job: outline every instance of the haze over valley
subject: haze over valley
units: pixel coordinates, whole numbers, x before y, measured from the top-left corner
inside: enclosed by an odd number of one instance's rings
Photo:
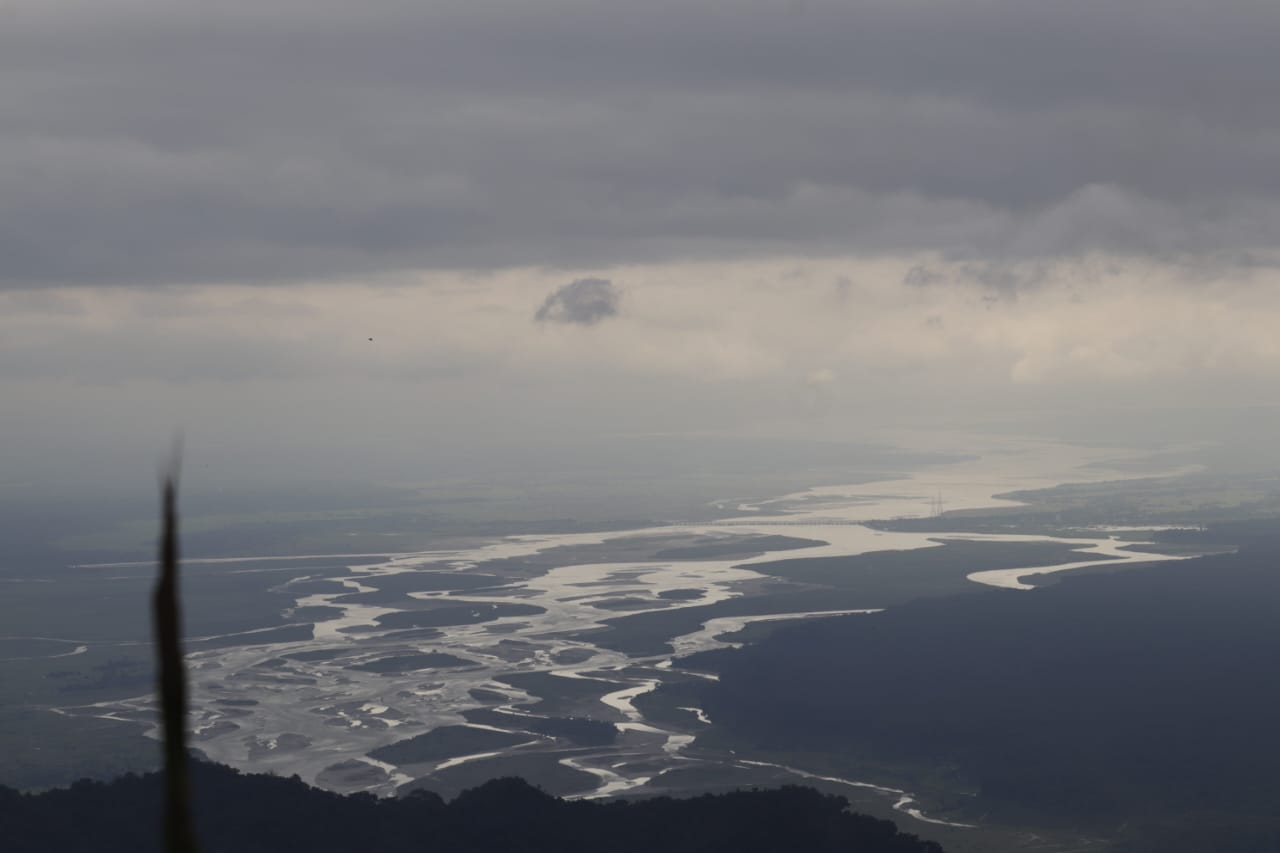
[[[847,733],[831,734],[832,751],[788,741],[788,720],[828,692],[833,703],[860,677],[841,669],[853,648],[840,640],[797,651],[793,669],[833,672],[831,684],[793,687],[768,736],[741,737],[742,715],[763,701],[747,695],[723,705],[717,649],[787,647],[793,625],[863,621],[869,626],[930,600],[950,610],[995,595],[1028,596],[1027,611],[1063,577],[1093,574],[1159,578],[1169,562],[1232,551],[1246,540],[1238,530],[1218,539],[1204,533],[1242,518],[1276,498],[1272,481],[1210,475],[1194,450],[1165,453],[972,436],[966,453],[847,445],[849,465],[826,470],[851,481],[767,496],[722,494],[689,521],[587,523],[583,531],[479,535],[475,519],[436,520],[411,533],[434,544],[407,551],[366,551],[381,536],[403,541],[405,520],[424,508],[396,492],[390,508],[318,513],[310,521],[264,516],[255,524],[264,554],[235,554],[240,519],[196,516],[185,563],[192,744],[205,758],[249,772],[277,772],[335,792],[401,796],[421,788],[450,798],[489,779],[514,775],[568,798],[641,797],[791,784],[811,785],[955,850],[1022,849],[1032,835],[1052,849],[1103,848],[1114,826],[1090,824],[1072,832],[1059,814],[1019,811],[971,773],[947,776],[951,753],[848,751]],[[37,788],[154,765],[155,716],[144,605],[153,570],[151,559],[118,543],[82,551],[85,561],[6,576],[6,661],[10,725],[39,733],[37,741],[13,741],[4,770],[13,783]],[[889,658],[896,679],[914,682],[923,665]],[[979,655],[977,635],[949,641],[960,656]],[[121,543],[126,524],[98,529],[98,541]],[[1085,607],[1109,606],[1104,586]],[[1085,671],[1059,670],[1056,678],[1087,678]],[[333,545],[335,529],[347,531],[345,547]],[[85,610],[85,600],[120,605]],[[69,541],[88,549],[90,534]]]
[[[152,0],[9,0],[0,18],[0,837],[15,850],[153,851],[237,850],[815,851],[878,853],[1251,853],[1280,847],[1273,678],[1280,555],[1280,102],[1280,5],[1262,0],[1029,3],[1024,0],[518,0],[183,2]],[[177,489],[162,526],[157,487]]]

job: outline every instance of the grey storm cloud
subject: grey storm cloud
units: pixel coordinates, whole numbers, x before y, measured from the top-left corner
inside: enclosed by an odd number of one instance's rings
[[[1280,6],[1270,0],[1077,0],[1065,4],[1020,0],[668,0],[622,5],[606,0],[403,0],[176,3],[158,0],[14,0],[0,14],[0,284],[264,281],[373,275],[417,268],[489,269],[524,264],[567,267],[754,254],[933,251],[960,258],[1029,258],[1099,251],[1168,255],[1266,250],[1280,239],[1280,66]]]
[[[969,261],[943,267],[925,264],[918,264],[910,268],[903,278],[903,285],[915,287],[944,286],[957,283],[977,285],[996,293],[1011,295],[1043,284],[1057,265],[1039,261],[1008,262],[1004,261]],[[1070,264],[1071,271],[1077,279],[1097,275],[1086,263],[1075,262]]]
[[[618,313],[619,294],[610,281],[596,278],[584,278],[576,280],[557,289],[548,296],[535,314],[535,320],[544,323],[550,322],[583,325],[592,325]]]

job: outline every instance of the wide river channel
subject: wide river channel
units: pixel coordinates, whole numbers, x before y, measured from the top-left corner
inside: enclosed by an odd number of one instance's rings
[[[246,770],[297,774],[309,782],[340,791],[367,790],[384,796],[415,780],[455,784],[466,767],[529,773],[557,765],[571,777],[559,793],[586,798],[664,790],[663,776],[695,766],[771,767],[801,779],[821,779],[884,796],[903,815],[930,822],[907,791],[871,780],[833,778],[756,759],[699,749],[699,728],[714,724],[699,707],[687,706],[687,723],[652,722],[634,702],[668,679],[697,677],[672,666],[673,658],[726,645],[719,636],[759,619],[800,618],[873,610],[858,607],[716,618],[667,639],[674,654],[631,654],[594,644],[591,633],[607,619],[710,604],[746,594],[764,579],[751,566],[770,561],[937,547],[938,535],[874,530],[861,522],[931,514],[940,493],[948,510],[998,506],[997,494],[1073,481],[1117,479],[1124,475],[1096,464],[1107,455],[1099,450],[1056,448],[1051,464],[1036,447],[930,468],[913,478],[814,489],[743,508],[724,521],[602,533],[508,537],[466,548],[340,560],[346,567],[291,580],[280,588],[295,602],[285,614],[309,614],[310,638],[189,651],[195,745],[214,760]],[[1113,531],[1098,530],[1095,538],[1070,540],[1083,551],[1079,562],[972,572],[973,583],[1027,589],[1021,579],[1030,574],[1068,570],[1102,561],[1150,561],[1152,555],[1123,550]],[[718,559],[635,559],[650,538],[658,552],[671,543],[699,546],[784,537],[818,541],[811,547]],[[370,751],[444,727],[455,734],[505,738],[501,745],[390,762],[370,756]],[[590,719],[615,726],[617,737],[597,745],[556,737],[541,723],[552,718]],[[134,720],[152,719],[150,696],[67,711]],[[1045,536],[949,534],[945,538],[994,542],[1044,540]],[[548,685],[564,684],[563,694],[539,705]]]

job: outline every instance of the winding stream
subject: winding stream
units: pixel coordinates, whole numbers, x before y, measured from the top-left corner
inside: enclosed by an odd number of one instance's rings
[[[298,592],[292,608],[330,608],[335,615],[315,622],[310,640],[190,652],[195,745],[211,758],[246,770],[297,773],[310,783],[389,795],[411,778],[402,768],[369,758],[368,751],[439,727],[457,725],[531,735],[530,741],[438,761],[427,775],[501,757],[546,750],[559,765],[596,777],[597,785],[572,795],[592,798],[660,788],[664,772],[701,763],[773,768],[798,777],[873,791],[892,799],[894,809],[918,821],[960,826],[925,814],[908,791],[870,782],[823,776],[798,768],[698,750],[698,729],[714,723],[701,708],[685,706],[690,725],[655,724],[634,703],[669,679],[700,675],[672,669],[673,658],[732,644],[719,636],[759,621],[877,612],[874,607],[712,618],[696,629],[669,639],[675,655],[633,656],[592,644],[590,631],[619,616],[711,604],[744,594],[744,585],[764,579],[751,565],[786,558],[809,558],[938,547],[937,534],[877,531],[860,523],[873,519],[926,515],[940,489],[953,509],[998,505],[997,493],[1081,479],[1079,465],[1095,458],[1082,449],[1064,467],[1026,475],[1027,456],[972,460],[931,470],[927,482],[904,479],[810,490],[747,507],[753,515],[718,522],[603,533],[514,536],[470,548],[396,555],[367,565],[355,560],[338,580],[342,591]],[[770,551],[750,558],[597,562],[561,565],[531,577],[507,577],[503,586],[479,592],[422,591],[409,594],[425,607],[465,602],[530,605],[541,610],[430,630],[384,627],[378,619],[414,608],[340,600],[354,593],[377,592],[373,579],[424,571],[465,574],[494,561],[529,557],[572,546],[605,546],[613,539],[689,537],[710,541],[783,533],[823,542],[800,551]],[[1085,549],[1085,559],[1064,565],[973,572],[970,581],[1011,589],[1030,589],[1024,577],[1099,564],[1170,559],[1125,550],[1112,531],[1099,530],[1096,538],[1071,541]],[[554,714],[539,714],[534,694],[502,680],[511,673],[542,674],[570,680],[600,682],[600,692]],[[617,743],[595,747],[567,747],[524,727],[546,716],[584,716],[615,725]],[[60,709],[65,713],[151,721],[151,698]],[[415,654],[452,655],[462,663],[447,668],[377,671],[378,661]],[[947,534],[946,538],[990,542],[1044,541],[1045,535]],[[362,762],[368,774],[344,783],[328,772],[341,763]],[[284,592],[335,576],[322,573],[283,585]],[[640,603],[622,613],[599,605],[621,599]],[[467,722],[465,711],[492,711],[485,724]],[[1089,476],[1115,480],[1116,473],[1094,468]],[[203,561],[234,564],[237,558]]]

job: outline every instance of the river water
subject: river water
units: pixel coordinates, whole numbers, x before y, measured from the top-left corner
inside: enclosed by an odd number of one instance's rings
[[[619,615],[710,604],[740,595],[748,583],[763,578],[751,565],[787,557],[824,557],[936,547],[936,535],[875,530],[859,522],[930,514],[939,493],[950,510],[996,506],[1001,492],[1124,476],[1096,465],[1105,451],[1058,447],[1049,459],[1040,445],[931,468],[916,478],[817,488],[741,508],[750,513],[719,522],[604,533],[512,536],[468,548],[397,555],[375,561],[353,559],[338,577],[342,591],[308,592],[298,580],[295,607],[334,607],[331,617],[315,623],[311,640],[198,651],[189,654],[195,745],[213,759],[242,769],[293,774],[328,788],[391,794],[403,783],[478,762],[543,752],[560,765],[595,776],[597,785],[574,793],[585,798],[661,789],[664,773],[700,763],[773,768],[796,776],[878,791],[912,819],[934,822],[905,790],[868,781],[830,777],[736,755],[712,755],[698,749],[698,729],[712,723],[701,708],[688,706],[690,725],[659,724],[646,719],[634,700],[669,679],[692,677],[671,667],[673,658],[726,645],[718,636],[759,620],[873,612],[872,608],[717,618],[670,641],[675,655],[632,656],[592,644],[588,631]],[[374,579],[420,572],[473,573],[492,561],[528,557],[571,546],[606,546],[617,539],[690,537],[708,541],[781,533],[825,543],[798,551],[773,551],[749,558],[569,563],[531,577],[509,578],[496,597],[433,591],[410,593],[424,603],[466,600],[533,605],[543,610],[443,628],[439,637],[383,628],[374,620],[406,609],[392,605],[342,602],[343,595],[376,590]],[[544,673],[557,679],[597,682],[599,695],[583,699],[570,713],[614,724],[620,734],[614,745],[571,748],[526,728],[541,715],[529,707],[537,698],[500,678],[511,673]],[[514,745],[402,768],[371,758],[368,751],[441,726],[467,724],[462,713],[481,707],[491,711],[477,728],[529,735]],[[1112,531],[1099,530],[1091,541],[1071,540],[1089,550],[1081,561],[1065,565],[973,572],[972,582],[1019,590],[1028,574],[1069,570],[1102,561],[1151,561],[1152,555],[1122,550]],[[416,653],[455,655],[465,666],[386,673],[358,668],[373,661]],[[66,710],[121,719],[151,719],[151,698]],[[1045,536],[950,534],[946,537],[998,542],[1045,540]],[[622,598],[641,602],[625,614],[596,606]],[[697,599],[662,598],[673,590],[697,590]],[[336,575],[331,571],[307,579],[307,583]]]

